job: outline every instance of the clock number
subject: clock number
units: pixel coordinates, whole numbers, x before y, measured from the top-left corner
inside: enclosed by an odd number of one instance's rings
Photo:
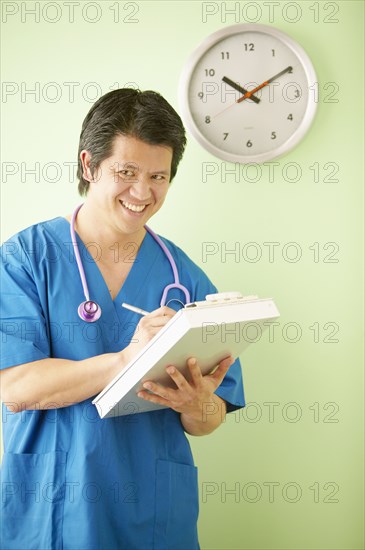
[[[198,95],[198,96],[201,100],[202,98],[203,100],[204,94],[203,92],[199,92]]]
[[[272,56],[275,56],[275,50],[274,49],[270,50],[272,51]]]
[[[205,75],[208,76],[214,76],[215,74],[215,70],[213,69],[205,69]]]
[[[300,96],[301,95],[299,90],[297,89],[295,89],[294,96],[295,98],[299,98]]]
[[[276,133],[277,132],[272,132],[271,135],[271,139],[276,139],[277,138]]]
[[[254,51],[254,44],[252,43],[245,43],[245,45],[244,43],[245,51]]]
[[[287,118],[287,119],[292,121],[293,119],[293,115],[291,114],[289,114]]]
[[[252,144],[251,140],[248,140],[246,144],[247,147],[252,147],[253,144]]]
[[[210,116],[206,116],[205,118],[205,122],[208,123],[212,122],[211,121]]]
[[[229,52],[221,52],[221,55],[222,59],[229,59]]]
[[[223,140],[226,140],[229,134],[230,133],[223,133],[224,137]]]

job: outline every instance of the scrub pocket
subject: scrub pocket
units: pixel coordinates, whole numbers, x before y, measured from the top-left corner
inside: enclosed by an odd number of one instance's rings
[[[62,549],[62,523],[65,489],[65,473],[67,453],[59,451],[42,454],[25,454],[5,453],[3,458],[2,471],[1,534],[1,548],[5,550],[58,550]]]
[[[198,501],[197,467],[193,466],[161,460],[157,460],[156,467],[156,510],[154,534],[154,550],[199,550],[197,533]]]

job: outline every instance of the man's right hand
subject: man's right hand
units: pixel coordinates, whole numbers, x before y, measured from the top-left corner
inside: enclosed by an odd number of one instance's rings
[[[176,311],[166,306],[162,306],[141,318],[137,326],[130,343],[127,347],[122,350],[122,353],[127,362],[131,361],[146,345],[167,323],[176,313]]]

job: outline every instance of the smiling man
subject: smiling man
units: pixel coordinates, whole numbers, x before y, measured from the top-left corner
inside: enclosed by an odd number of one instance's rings
[[[73,216],[62,216],[33,225],[9,239],[2,247],[2,338],[1,381],[4,427],[4,457],[2,471],[2,548],[36,550],[195,550],[199,548],[197,532],[198,504],[197,472],[185,432],[194,435],[209,434],[221,424],[226,413],[245,405],[240,362],[224,359],[212,375],[204,376],[193,357],[188,363],[190,376],[188,380],[175,368],[167,364],[167,372],[175,383],[174,389],[161,386],[152,381],[138,397],[163,405],[164,409],[103,420],[98,417],[92,400],[169,320],[184,300],[184,294],[176,287],[169,292],[167,305],[161,306],[161,298],[166,286],[172,282],[171,266],[166,253],[144,225],[162,206],[183,154],[186,142],[185,131],[179,116],[159,93],[121,88],[102,96],[90,110],[83,123],[78,154],[79,193],[86,199]],[[217,290],[200,268],[177,246],[163,237],[163,242],[176,263],[182,284],[189,292],[191,301],[200,300]],[[95,318],[81,317],[80,308],[85,303],[94,305],[99,313]],[[124,301],[152,312],[143,317],[120,306]],[[83,302],[85,288],[79,265],[74,259],[78,249],[90,293]],[[70,236],[71,224],[75,229],[76,248]]]

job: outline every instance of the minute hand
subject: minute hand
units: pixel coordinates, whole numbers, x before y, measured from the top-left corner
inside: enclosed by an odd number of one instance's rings
[[[261,84],[259,86],[252,90],[248,92],[243,96],[236,101],[238,103],[248,98],[253,94],[281,76],[287,72],[288,72],[293,69],[291,68],[293,67],[289,66],[288,67],[269,79]]]

